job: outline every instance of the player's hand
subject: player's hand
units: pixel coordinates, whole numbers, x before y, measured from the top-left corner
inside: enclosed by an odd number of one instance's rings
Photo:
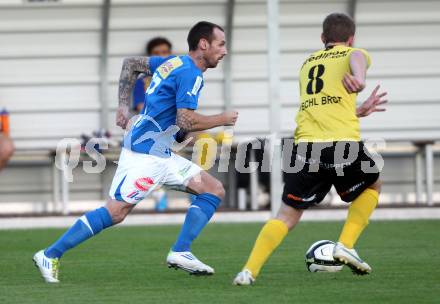
[[[356,115],[359,117],[365,117],[369,115],[374,112],[381,112],[386,111],[386,109],[382,107],[377,107],[384,104],[388,102],[388,100],[383,98],[387,95],[387,92],[382,92],[378,94],[378,91],[381,85],[377,85],[368,98],[363,102],[361,106],[359,106],[356,110]]]
[[[122,128],[122,129],[126,129],[128,123],[130,119],[130,111],[128,107],[124,105],[122,105],[118,107],[116,115],[116,124]]]
[[[224,119],[224,126],[234,126],[238,118],[238,112],[236,111],[227,111],[223,113]]]
[[[352,75],[348,73],[346,73],[342,81],[343,84],[348,93],[357,93],[362,91],[365,87],[365,83],[359,80],[355,77]]]

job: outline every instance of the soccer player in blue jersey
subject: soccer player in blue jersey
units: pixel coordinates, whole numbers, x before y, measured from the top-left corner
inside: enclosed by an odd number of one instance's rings
[[[145,93],[151,82],[151,75],[146,75],[142,72],[137,78],[135,85],[134,84],[133,97],[132,110],[137,114],[141,113],[145,107]],[[146,48],[146,55],[149,57],[154,56],[167,57],[171,56],[172,52],[172,46],[171,42],[167,39],[163,37],[155,37],[148,41]],[[168,199],[165,191],[161,187],[152,192],[151,196],[155,203],[155,210],[161,212],[165,211],[167,209],[167,205]]]
[[[173,153],[170,148],[178,130],[185,132],[204,130],[220,126],[233,126],[239,114],[234,111],[208,116],[197,113],[199,93],[203,86],[203,73],[209,68],[215,68],[220,60],[227,54],[224,31],[220,26],[203,20],[192,27],[188,35],[189,54],[184,56],[158,57],[132,57],[124,59],[119,84],[119,105],[117,113],[117,124],[125,129],[129,121],[130,98],[133,86],[139,73],[154,73],[151,83],[147,91],[147,108],[127,132],[117,168],[110,191],[110,198],[105,206],[86,213],[52,245],[36,253],[33,259],[45,281],[52,283],[58,282],[59,260],[65,252],[97,234],[101,231],[123,221],[137,203],[157,187],[163,185],[195,194],[196,198],[189,208],[178,238],[171,248],[166,260],[169,266],[182,269],[192,274],[207,275],[214,273],[214,269],[198,260],[191,252],[190,247],[215,212],[224,196],[225,191],[221,183],[195,164]]]

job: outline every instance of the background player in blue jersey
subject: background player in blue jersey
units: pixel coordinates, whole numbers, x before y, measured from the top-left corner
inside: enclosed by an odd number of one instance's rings
[[[214,269],[198,260],[190,251],[191,244],[208,222],[216,210],[224,196],[224,188],[220,182],[195,164],[173,153],[170,148],[179,128],[185,132],[204,130],[220,126],[233,126],[239,114],[233,110],[216,115],[208,116],[197,114],[198,99],[203,83],[202,73],[209,68],[215,68],[220,60],[227,54],[224,31],[220,26],[207,22],[199,22],[191,28],[187,38],[189,47],[188,55],[164,59],[159,57],[132,57],[124,59],[119,84],[119,107],[117,113],[117,124],[125,129],[130,119],[130,100],[133,86],[139,73],[149,73],[154,72],[152,81],[147,91],[148,96],[146,110],[129,129],[124,139],[124,145],[110,191],[110,198],[105,206],[85,214],[62,236],[49,247],[36,253],[33,258],[46,282],[58,283],[59,260],[65,252],[95,235],[104,229],[121,222],[136,205],[141,200],[157,187],[163,185],[192,193],[197,196],[188,210],[185,220],[178,237],[167,257],[167,264],[171,267],[180,268],[193,274],[214,274]]]

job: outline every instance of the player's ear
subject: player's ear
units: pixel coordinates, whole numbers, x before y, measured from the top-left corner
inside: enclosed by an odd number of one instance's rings
[[[206,50],[208,47],[208,42],[207,40],[202,38],[201,40],[200,38],[199,44],[199,48],[202,50]]]
[[[324,34],[325,33],[321,33],[321,40],[325,46],[326,43],[326,40]]]
[[[354,36],[350,36],[347,42],[347,44],[350,48],[351,47],[354,45]]]

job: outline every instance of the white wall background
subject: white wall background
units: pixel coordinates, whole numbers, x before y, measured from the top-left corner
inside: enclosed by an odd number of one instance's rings
[[[75,137],[99,128],[99,80],[100,40],[102,5],[101,0],[64,0],[59,4],[25,4],[20,0],[0,2],[0,104],[11,112],[11,132],[18,148],[53,147],[61,137]],[[374,63],[369,72],[369,84],[361,99],[379,82],[389,93],[390,103],[386,112],[362,120],[363,135],[405,139],[440,137],[440,99],[436,89],[440,81],[440,40],[436,38],[440,32],[440,1],[390,1],[360,0],[357,5],[356,16],[358,25],[357,46],[369,49]],[[111,109],[109,120],[113,133],[120,134],[120,130],[114,125],[114,113],[117,106],[117,82],[123,56],[142,54],[147,40],[157,35],[167,36],[173,43],[176,54],[186,53],[186,34],[191,25],[202,19],[226,25],[226,1],[178,1],[174,0],[152,1],[113,0],[110,15],[108,75],[109,79],[108,100]],[[266,8],[265,1],[236,0],[232,46],[232,105],[241,112],[235,133],[245,135],[258,135],[269,133],[268,100]],[[297,81],[299,66],[309,53],[322,47],[320,42],[321,22],[328,13],[336,11],[347,12],[348,1],[292,1],[281,1],[281,91],[282,113],[280,118],[284,135],[292,134],[298,99]],[[209,113],[219,111],[223,108],[223,71],[221,66],[206,73],[206,84],[200,104],[201,110]]]
[[[66,137],[78,137],[83,133],[89,134],[100,127],[100,78],[99,74],[102,0],[62,0],[60,4],[24,4],[22,0],[0,0],[0,107],[6,107],[11,113],[11,135],[18,149],[53,148],[60,139]],[[362,120],[363,137],[380,137],[406,140],[440,138],[440,98],[437,89],[440,83],[440,1],[378,0],[358,0],[356,9],[357,31],[356,45],[370,51],[373,63],[369,72],[368,88],[360,96],[361,101],[379,82],[389,93],[388,111]],[[123,57],[142,54],[147,40],[158,35],[166,36],[173,42],[175,53],[180,54],[186,53],[186,34],[191,25],[200,20],[209,20],[224,26],[226,22],[226,0],[113,0],[110,13],[108,82],[109,126],[116,136],[122,133],[114,124],[114,115],[117,104],[117,83]],[[236,0],[232,44],[232,106],[241,113],[235,131],[239,135],[263,135],[269,133],[268,67],[267,56],[266,1]],[[321,22],[326,15],[334,11],[347,12],[348,0],[289,0],[280,3],[281,39],[281,94],[282,111],[280,119],[284,136],[292,136],[295,126],[294,121],[298,100],[298,70],[308,54],[322,47],[320,42]],[[37,200],[46,200],[50,193],[50,171],[46,168],[19,168],[6,169],[2,174],[0,190],[6,200],[17,198],[16,193],[22,191],[24,185],[33,185],[21,197]],[[216,69],[207,72],[205,86],[200,103],[200,110],[206,113],[221,112],[224,103],[223,80],[223,69],[221,65]],[[399,193],[404,178],[407,192],[413,189],[413,170],[411,159],[396,159],[387,163],[384,176],[391,183],[387,189],[391,192]],[[98,176],[81,177],[79,184],[73,186],[76,196],[81,199],[99,197],[102,179]]]

